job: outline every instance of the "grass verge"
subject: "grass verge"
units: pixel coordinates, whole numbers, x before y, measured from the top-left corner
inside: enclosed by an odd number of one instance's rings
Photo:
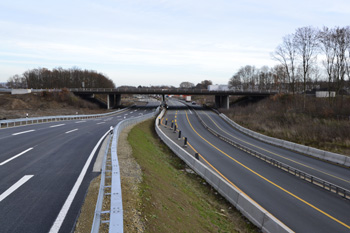
[[[131,130],[128,137],[128,140],[132,148],[133,154],[142,171],[143,179],[139,187],[139,193],[141,202],[138,208],[143,219],[146,232],[256,232],[260,231],[238,212],[235,208],[213,189],[201,178],[195,174],[190,173],[186,167],[185,163],[176,156],[170,150],[157,136],[154,130],[153,120],[149,120],[138,125]]]

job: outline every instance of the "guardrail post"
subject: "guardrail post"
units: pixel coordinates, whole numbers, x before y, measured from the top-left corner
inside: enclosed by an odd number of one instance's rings
[[[178,139],[179,141],[181,138],[181,130],[179,130]]]
[[[185,137],[184,142],[184,147],[187,147],[187,137]]]
[[[177,127],[175,123],[174,128],[174,133],[176,133]]]
[[[158,119],[158,125],[162,124],[161,123],[161,119]]]
[[[199,159],[199,154],[197,153],[195,153],[195,157],[198,161]]]

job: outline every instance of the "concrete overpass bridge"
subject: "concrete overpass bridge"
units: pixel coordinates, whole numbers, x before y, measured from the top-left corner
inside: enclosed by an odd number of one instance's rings
[[[176,88],[172,89],[143,88],[142,88],[71,88],[68,90],[77,95],[83,95],[106,94],[107,96],[107,108],[109,109],[121,105],[121,94],[148,94],[153,95],[151,94],[161,95],[164,102],[165,98],[165,95],[215,95],[215,104],[217,108],[229,108],[229,96],[232,95],[247,96],[260,97],[264,97],[277,94],[279,91],[245,91],[225,90],[221,90],[211,91],[204,89],[180,89]]]

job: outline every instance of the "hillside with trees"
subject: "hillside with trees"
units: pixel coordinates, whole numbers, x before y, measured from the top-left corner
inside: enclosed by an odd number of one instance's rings
[[[83,70],[79,68],[75,67],[68,69],[64,69],[60,67],[50,70],[46,68],[40,68],[29,70],[25,72],[21,75],[15,75],[9,78],[7,84],[9,88],[49,89],[62,88],[79,88],[83,87],[88,88],[115,88],[115,83],[105,75],[96,71],[90,70]]]

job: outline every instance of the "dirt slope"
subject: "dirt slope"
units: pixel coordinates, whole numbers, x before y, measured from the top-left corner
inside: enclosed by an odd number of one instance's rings
[[[6,118],[7,119],[20,118],[25,117],[28,112],[29,117],[45,116],[54,115],[64,115],[85,114],[103,113],[106,112],[106,109],[101,109],[98,105],[94,104],[75,96],[71,93],[67,92],[61,93],[49,93],[36,93],[20,95],[0,94],[0,119]]]

